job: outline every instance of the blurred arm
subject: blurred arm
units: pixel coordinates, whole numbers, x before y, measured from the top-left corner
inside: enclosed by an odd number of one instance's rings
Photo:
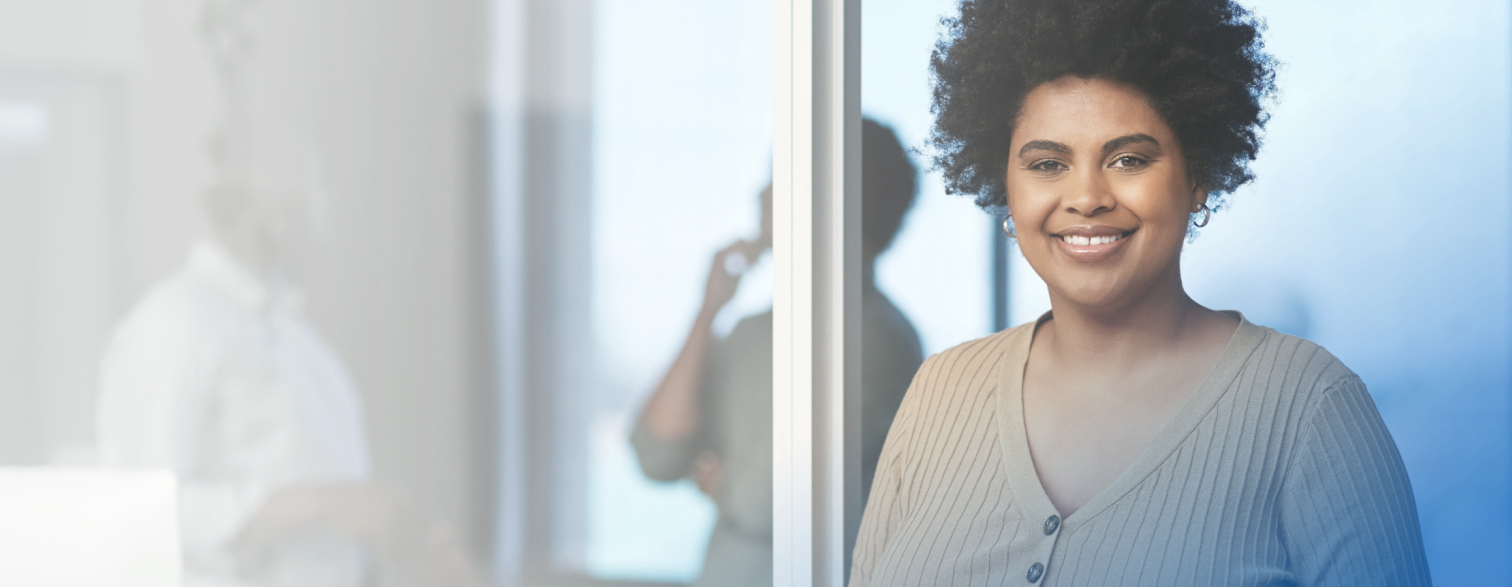
[[[694,458],[691,442],[702,425],[702,384],[713,340],[712,324],[719,311],[734,296],[741,277],[726,270],[726,264],[733,255],[739,255],[748,263],[761,253],[755,243],[739,241],[716,253],[709,272],[704,300],[681,350],[648,400],[640,416],[632,441],[640,457],[642,467],[648,476],[661,480],[674,480],[687,474]]]
[[[706,303],[699,312],[681,350],[644,407],[639,423],[651,439],[662,443],[684,439],[692,435],[700,426],[700,384],[703,378],[704,365],[712,345],[712,322],[719,309]]]

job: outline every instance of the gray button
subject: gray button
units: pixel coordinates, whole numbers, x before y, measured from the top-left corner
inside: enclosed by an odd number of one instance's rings
[[[1037,583],[1043,574],[1044,568],[1041,563],[1034,563],[1029,569],[1026,578],[1031,583]]]
[[[1060,525],[1060,518],[1056,515],[1052,515],[1045,521],[1043,530],[1046,535],[1052,535],[1057,531]]]

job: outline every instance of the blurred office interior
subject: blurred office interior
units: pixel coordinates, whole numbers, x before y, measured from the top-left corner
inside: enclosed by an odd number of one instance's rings
[[[103,365],[124,320],[216,233],[205,199],[228,173],[222,159],[274,151],[267,165],[243,163],[247,185],[307,190],[308,236],[287,287],[303,298],[296,315],[351,381],[368,468],[353,479],[403,509],[446,534],[437,540],[472,573],[407,573],[408,554],[371,548],[357,564],[366,585],[681,585],[698,580],[721,509],[696,479],[654,481],[642,471],[630,439],[642,410],[695,323],[715,253],[760,231],[760,193],[772,178],[773,5],[761,0],[0,0],[0,493],[40,500],[30,531],[67,538],[82,511],[164,511],[161,476],[111,476],[98,434]],[[1430,7],[1398,1],[1339,4],[1262,0],[1253,8],[1269,21],[1269,48],[1286,64],[1257,175],[1188,247],[1184,275],[1196,300],[1321,343],[1363,376],[1399,445],[1413,481],[1435,581],[1447,585],[1497,585],[1512,576],[1512,324],[1512,18],[1504,1],[1453,0]],[[862,0],[862,110],[893,129],[920,169],[917,201],[875,271],[876,285],[916,327],[925,355],[1036,317],[1048,307],[1043,287],[989,218],[964,198],[948,196],[928,164],[929,56],[953,0]],[[740,287],[711,323],[716,339],[772,306],[771,254],[739,265]],[[217,152],[215,137],[238,102],[250,129],[243,155]],[[155,540],[180,541],[163,523],[125,515],[119,523]],[[227,47],[216,44],[217,18],[231,18],[238,33]],[[219,51],[234,53],[238,83],[228,84]],[[53,491],[55,487],[119,487],[119,492]],[[254,576],[245,585],[282,584]]]
[[[209,44],[215,8],[240,10],[236,17],[249,103],[248,127],[288,129],[326,184],[298,283],[305,317],[343,363],[359,393],[372,479],[448,526],[477,553],[490,542],[496,493],[492,377],[488,340],[487,170],[484,154],[490,7],[484,2],[331,2],[159,0],[0,1],[0,201],[5,206],[0,341],[0,463],[7,467],[98,467],[96,403],[107,346],[118,324],[157,286],[181,270],[193,246],[212,235],[204,195],[216,182],[211,141],[230,104]],[[297,177],[309,169],[279,169]]]

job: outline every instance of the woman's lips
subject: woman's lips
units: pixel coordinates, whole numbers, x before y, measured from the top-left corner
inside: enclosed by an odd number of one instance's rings
[[[1133,233],[1113,230],[1108,227],[1077,227],[1077,229],[1069,230],[1052,236],[1060,250],[1074,260],[1086,263],[1093,263],[1105,260],[1116,254],[1125,247]]]

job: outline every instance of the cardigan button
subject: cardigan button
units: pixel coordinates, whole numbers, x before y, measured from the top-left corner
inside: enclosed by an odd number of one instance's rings
[[[1052,535],[1057,531],[1060,525],[1060,518],[1056,515],[1052,515],[1045,521],[1043,530],[1045,535]]]
[[[1044,571],[1044,566],[1040,563],[1034,563],[1028,570],[1026,577],[1029,583],[1037,583],[1042,576]]]

